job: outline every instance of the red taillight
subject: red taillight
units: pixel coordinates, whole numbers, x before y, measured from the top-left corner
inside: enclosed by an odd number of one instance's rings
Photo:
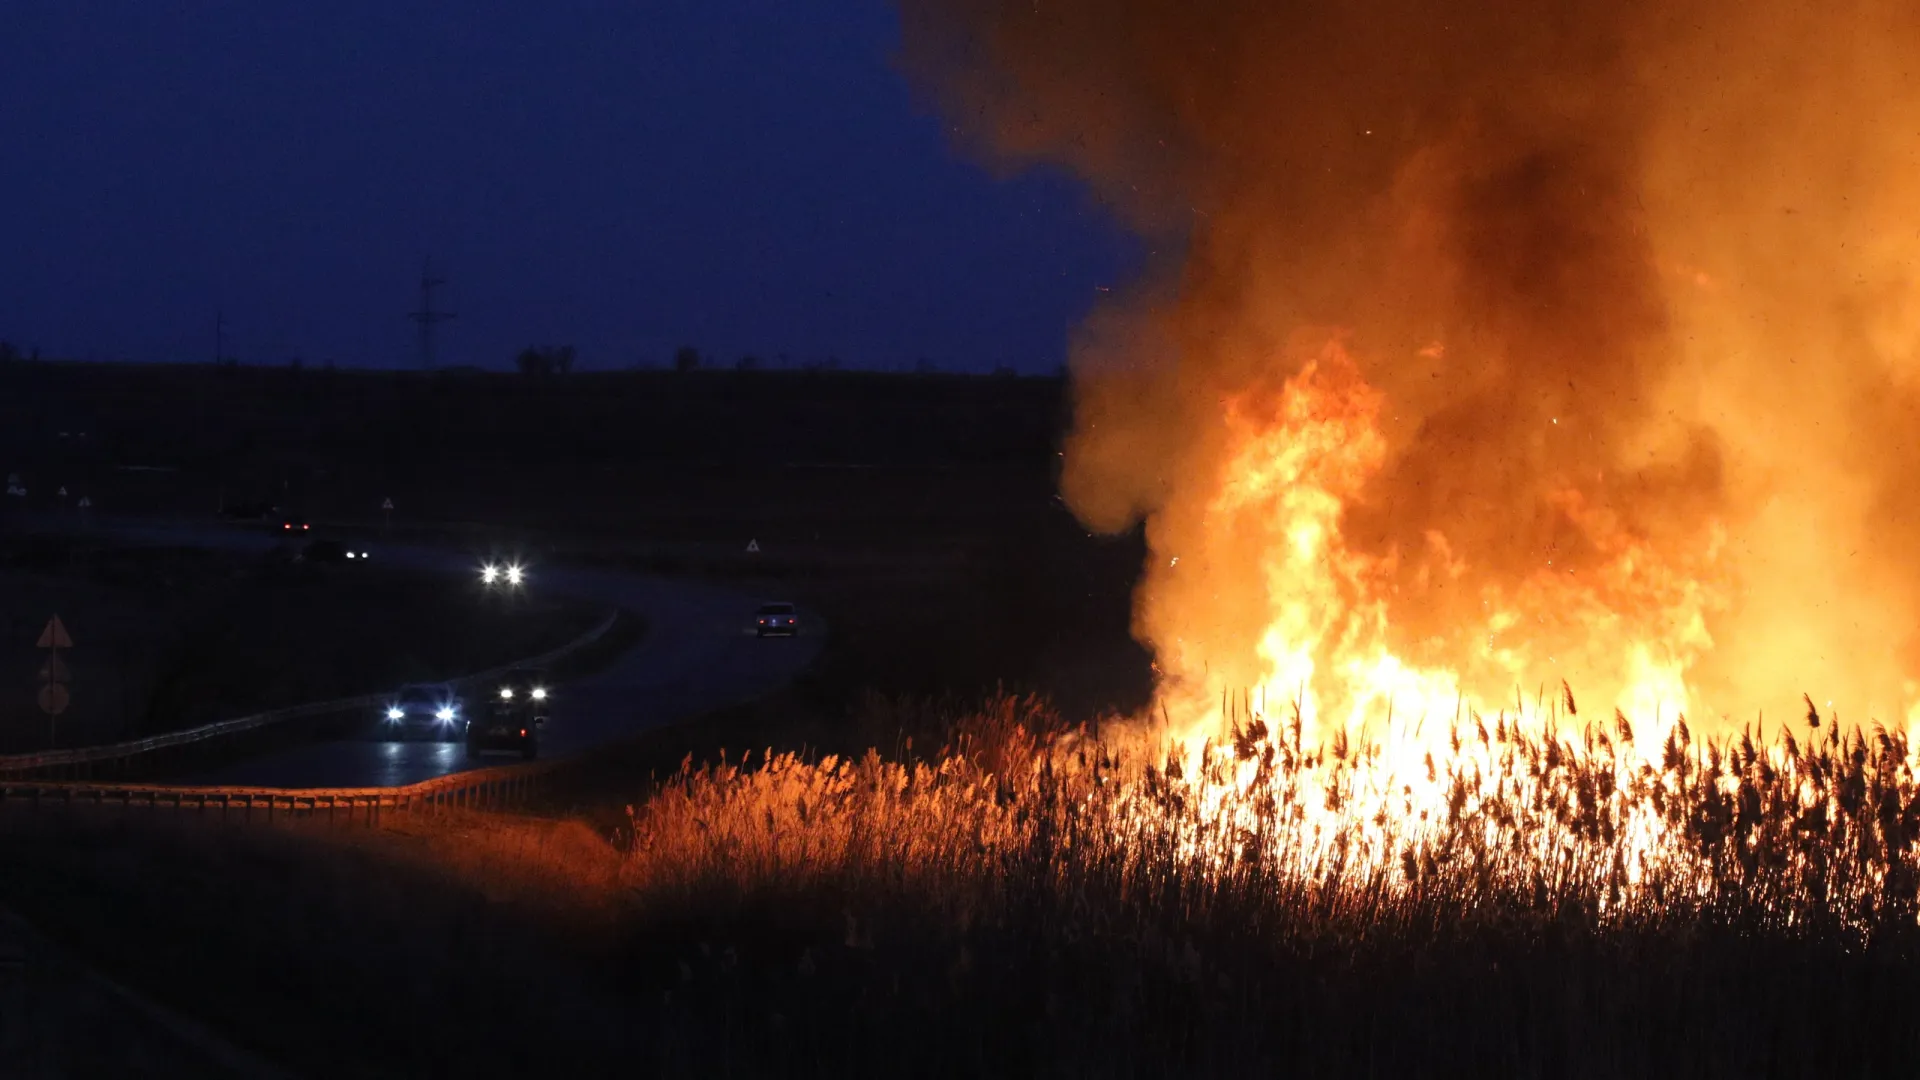
[[[521,729],[520,734],[524,738],[527,734],[527,729]]]
[[[283,524],[283,529],[290,530],[292,526],[289,524]]]
[[[306,530],[310,528],[310,526],[304,524],[301,526],[303,530]]]

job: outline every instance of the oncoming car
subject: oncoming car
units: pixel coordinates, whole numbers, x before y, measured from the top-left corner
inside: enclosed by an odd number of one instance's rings
[[[364,561],[370,557],[367,551],[349,547],[339,540],[315,540],[308,544],[303,551],[301,557],[305,562],[314,563],[336,564],[351,561]]]
[[[384,706],[381,717],[382,731],[395,739],[421,736],[444,741],[456,738],[461,731],[464,718],[462,703],[450,683],[422,683],[403,686],[397,695]]]
[[[536,757],[541,728],[546,724],[552,700],[547,687],[546,673],[540,669],[523,668],[510,671],[493,686],[484,705],[477,707],[465,726],[468,754],[478,755],[490,750],[516,751],[527,760]]]
[[[761,637],[776,635],[792,636],[797,633],[797,614],[794,604],[787,602],[776,602],[763,605],[757,613],[756,634]]]

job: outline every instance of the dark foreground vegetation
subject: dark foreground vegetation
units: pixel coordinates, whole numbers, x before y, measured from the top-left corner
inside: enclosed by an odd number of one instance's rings
[[[1412,869],[1352,847],[1309,857],[1278,776],[1209,800],[1225,760],[1198,774],[1145,773],[1103,753],[1034,700],[1007,698],[964,713],[895,704],[886,719],[946,732],[953,745],[914,761],[774,759],[687,769],[616,815],[423,817],[376,829],[192,829],[156,817],[2,818],[0,897],[158,996],[184,1000],[251,1049],[320,1074],[962,1076],[1852,1077],[1904,1075],[1920,1044],[1907,1015],[1920,983],[1914,912],[1912,790],[1881,770],[1895,759],[1796,748],[1799,762],[1772,773],[1736,755],[1727,830],[1712,832],[1719,797],[1698,786],[1670,805],[1685,865],[1627,887],[1615,873],[1619,849],[1553,806],[1470,810],[1421,847]],[[1519,853],[1558,829],[1566,855],[1544,863]],[[1574,762],[1554,768],[1570,792],[1601,766]],[[1645,788],[1593,811],[1605,823],[1649,797]],[[1795,808],[1803,781],[1823,774],[1823,798]],[[1279,811],[1264,820],[1234,811],[1265,802]]]

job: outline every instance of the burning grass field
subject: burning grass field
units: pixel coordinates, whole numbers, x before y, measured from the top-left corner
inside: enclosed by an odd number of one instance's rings
[[[1574,714],[1554,737],[1465,716],[1438,813],[1396,810],[1366,796],[1374,757],[1363,745],[1302,746],[1297,725],[1241,716],[1227,744],[1169,749],[1126,727],[1070,725],[1039,699],[1004,695],[977,705],[869,699],[866,723],[913,733],[940,751],[818,758],[782,752],[683,766],[612,817],[463,815],[372,830],[187,832],[122,823],[79,842],[6,834],[11,899],[72,934],[104,888],[163,938],[199,941],[205,975],[191,991],[225,1030],[257,1033],[259,1050],[285,1056],[312,1034],[286,1017],[310,1006],[352,1069],[555,1067],[660,1075],[1233,1075],[1549,1077],[1898,1076],[1920,1055],[1909,1007],[1920,989],[1915,861],[1920,799],[1904,738],[1831,726],[1709,743],[1675,731],[1649,763],[1616,717],[1590,728]],[[270,1024],[222,972],[222,942],[244,942],[245,965],[283,973]],[[353,956],[351,982],[384,987],[380,1007],[300,1001],[302,985],[337,986],[342,956]],[[430,1005],[484,999],[485,1031]],[[137,849],[139,879],[107,884]],[[298,872],[249,875],[263,860]],[[145,951],[121,935],[118,960]],[[513,978],[487,966],[511,954]]]
[[[922,762],[774,759],[685,770],[633,814],[625,876],[641,910],[680,909],[722,940],[729,930],[838,906],[845,931],[831,947],[878,1026],[916,1028],[915,1041],[983,1049],[985,1066],[1162,1074],[1287,1067],[1304,1075],[1531,1075],[1552,1076],[1891,1075],[1920,1048],[1898,1005],[1917,988],[1915,846],[1920,810],[1907,742],[1897,735],[1814,728],[1814,739],[1694,743],[1680,724],[1653,764],[1617,750],[1632,739],[1627,721],[1533,737],[1473,716],[1438,778],[1448,795],[1438,814],[1404,811],[1364,796],[1373,759],[1358,747],[1303,748],[1298,727],[1244,718],[1229,744],[1137,758],[1025,699],[1002,699],[973,715],[951,718],[951,749]]]

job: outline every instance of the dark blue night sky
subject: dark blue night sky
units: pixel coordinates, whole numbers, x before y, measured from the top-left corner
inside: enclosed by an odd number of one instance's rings
[[[0,337],[51,356],[159,361],[211,359],[216,311],[225,312],[230,354],[248,363],[397,367],[415,364],[411,310],[423,255],[450,279],[440,298],[459,315],[441,331],[440,362],[506,368],[521,345],[575,343],[583,369],[666,363],[676,345],[693,343],[727,364],[746,351],[799,364],[835,355],[847,366],[900,368],[923,356],[948,369],[1049,371],[1063,361],[1069,331],[1101,287],[1126,275],[1134,246],[1075,184],[1057,175],[997,180],[947,146],[938,121],[891,66],[897,19],[885,0],[671,0],[444,4],[409,0],[197,0],[185,3],[6,0],[0,25]]]

